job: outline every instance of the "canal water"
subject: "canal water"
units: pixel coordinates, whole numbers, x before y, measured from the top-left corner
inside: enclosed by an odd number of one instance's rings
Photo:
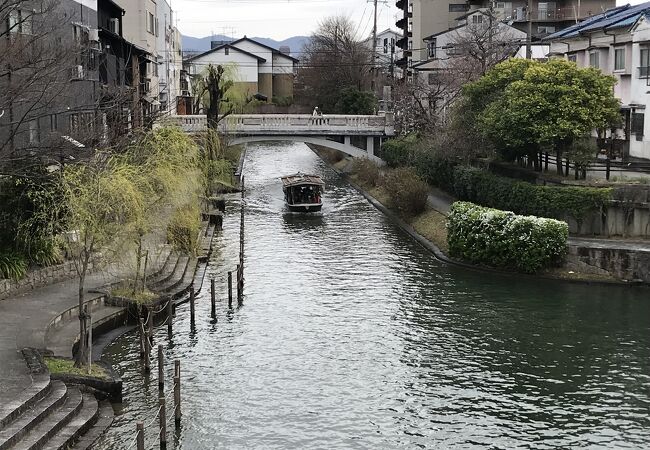
[[[225,299],[227,271],[234,270],[238,257],[239,201],[236,195],[228,203],[223,234],[218,237],[207,277],[217,278],[218,322],[210,323],[209,288],[198,297],[196,329],[190,330],[188,307],[178,308],[172,341],[167,340],[166,329],[158,329],[156,344],[164,344],[169,387],[173,359],[181,359],[183,379],[183,417],[180,431],[169,422],[169,449],[251,448],[299,449],[458,448],[650,448],[650,290],[588,286],[469,271],[442,264],[389,221],[303,144],[249,145],[246,160],[246,287],[243,305],[229,312]],[[126,334],[104,352],[124,379],[124,403],[114,425],[102,439],[99,449],[129,448],[133,442],[136,420],[145,420],[147,448],[157,448],[157,373],[143,377],[135,334]],[[286,212],[279,176],[299,171],[322,174],[327,184],[322,215],[309,217]]]

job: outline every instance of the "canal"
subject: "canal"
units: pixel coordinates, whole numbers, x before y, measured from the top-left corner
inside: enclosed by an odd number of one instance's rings
[[[590,286],[474,272],[442,264],[388,220],[303,144],[249,145],[246,160],[246,288],[243,306],[229,312],[225,299],[226,273],[238,264],[239,202],[237,195],[229,201],[222,234],[218,237],[207,277],[216,277],[219,296],[217,324],[210,321],[209,288],[198,297],[196,330],[190,330],[188,307],[178,309],[172,341],[167,340],[166,328],[158,330],[156,344],[164,343],[170,383],[173,358],[183,361],[183,427],[174,433],[173,420],[169,425],[170,449],[311,448],[333,449],[424,448],[650,448],[650,295],[647,289]],[[129,448],[133,440],[136,420],[152,421],[157,409],[157,380],[143,376],[135,334],[127,334],[107,348],[105,354],[124,378],[124,404],[111,429],[102,439],[99,449]],[[307,217],[285,213],[279,176],[299,171],[321,174],[327,183],[322,216]],[[157,448],[157,420],[146,429],[147,448]]]

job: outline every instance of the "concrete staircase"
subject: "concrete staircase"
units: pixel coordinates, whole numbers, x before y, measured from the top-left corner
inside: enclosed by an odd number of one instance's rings
[[[40,449],[55,450],[73,448],[88,448],[94,441],[111,423],[113,412],[109,404],[99,404],[93,395],[83,392],[78,387],[68,387],[63,382],[50,380],[49,374],[35,374],[32,386],[24,391],[20,397],[10,404],[0,409],[0,450],[35,450]],[[93,433],[84,439],[81,437],[93,427]]]

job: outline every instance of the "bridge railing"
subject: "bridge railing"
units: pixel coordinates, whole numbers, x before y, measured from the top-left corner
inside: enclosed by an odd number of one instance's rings
[[[260,114],[234,115],[229,116],[220,122],[219,127],[220,131],[227,134],[292,134],[335,135],[361,134],[366,135],[392,135],[394,126],[392,113],[384,115],[325,115],[321,116],[301,115],[264,115]],[[161,124],[180,126],[185,131],[191,133],[207,130],[207,118],[203,115],[183,115],[181,116],[169,116],[162,120]]]

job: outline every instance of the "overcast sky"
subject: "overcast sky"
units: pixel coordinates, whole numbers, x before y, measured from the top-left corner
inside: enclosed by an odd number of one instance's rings
[[[178,25],[183,34],[196,37],[204,37],[213,34],[223,34],[233,37],[240,37],[244,35],[266,37],[281,40],[298,35],[310,35],[324,17],[340,14],[346,15],[357,23],[359,36],[368,37],[372,31],[372,0],[170,0],[179,20]],[[380,0],[378,24],[379,31],[389,28],[397,29],[394,24],[397,11],[394,0]],[[618,5],[643,3],[645,0],[617,0]]]
[[[238,38],[244,35],[266,37],[281,40],[298,35],[310,35],[322,18],[343,13],[353,19],[359,26],[359,35],[369,36],[372,31],[373,5],[365,0],[171,0],[172,8],[177,12],[178,26],[183,34],[196,37],[203,37],[213,34],[223,34]],[[378,31],[391,27],[395,29],[395,15],[397,11],[394,0],[380,2],[378,9]]]

